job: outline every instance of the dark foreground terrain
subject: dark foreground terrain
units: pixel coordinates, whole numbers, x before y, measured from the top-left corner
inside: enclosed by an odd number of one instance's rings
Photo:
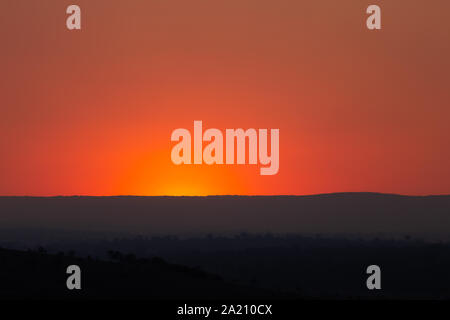
[[[242,234],[234,237],[209,237],[181,239],[171,236],[166,237],[101,240],[76,243],[58,243],[32,251],[0,250],[0,298],[119,298],[160,299],[255,299],[259,298],[286,299],[450,299],[450,243],[429,243],[412,239],[394,240],[342,238],[306,237],[298,235],[275,236]],[[82,292],[71,292],[66,289],[66,267],[71,264],[79,265],[82,270]],[[381,269],[381,290],[367,290],[366,283],[368,276],[366,270],[369,265],[378,265]]]
[[[368,193],[345,193],[310,196],[273,196],[163,197],[0,197],[0,247],[19,251],[0,250],[0,297],[53,298],[57,297],[96,298],[208,299],[275,297],[279,298],[360,299],[450,299],[450,196],[415,197]],[[70,292],[65,288],[66,268],[70,263],[82,266],[82,292]],[[381,290],[368,290],[366,268],[374,264],[381,268]]]
[[[217,276],[192,268],[167,263],[161,259],[138,259],[131,255],[122,255],[117,252],[109,252],[115,261],[100,261],[89,258],[78,258],[59,254],[53,255],[42,252],[28,252],[0,249],[0,299],[162,299],[181,299],[185,300],[196,299],[232,299],[269,298],[274,297],[273,293],[244,286],[240,286],[227,283]],[[69,265],[78,265],[81,269],[81,290],[68,290],[66,284],[67,277],[66,270]]]

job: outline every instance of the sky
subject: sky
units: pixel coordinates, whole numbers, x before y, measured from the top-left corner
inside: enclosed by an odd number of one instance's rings
[[[114,195],[311,194],[334,192],[368,191],[417,195],[450,193],[450,40],[450,1],[400,0],[396,1],[334,0],[213,0],[93,0],[0,0],[0,195]],[[202,120],[204,128],[280,129],[280,167],[277,175],[261,176],[257,165],[174,165],[171,161],[171,132],[179,127],[193,131],[193,120]],[[370,31],[366,28],[366,7],[377,3],[382,9],[382,30]],[[71,4],[80,5],[82,12],[82,30],[66,30],[66,7]]]

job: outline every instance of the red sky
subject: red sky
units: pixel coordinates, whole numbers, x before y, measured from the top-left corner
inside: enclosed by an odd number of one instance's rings
[[[450,35],[449,0],[403,0],[399,1],[323,0],[311,1],[289,0],[150,0],[42,1],[4,0],[0,4],[0,195],[102,195],[125,194],[149,195],[262,194],[309,194],[329,192],[368,191],[409,194],[450,194]],[[259,166],[193,166],[175,166],[170,159],[172,130],[182,127],[193,130],[193,120],[202,120],[204,128],[280,128],[280,170],[276,176],[259,176]],[[365,7],[377,3],[382,9],[382,31],[368,31],[365,26]],[[68,31],[65,26],[66,7],[74,2],[82,8],[82,31]]]

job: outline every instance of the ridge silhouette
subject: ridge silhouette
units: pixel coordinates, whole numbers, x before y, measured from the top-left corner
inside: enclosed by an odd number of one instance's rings
[[[172,197],[158,196],[154,197],[124,196],[98,197],[81,196],[57,197],[0,197],[0,225],[4,228],[39,228],[115,232],[147,234],[151,233],[164,234],[192,233],[261,232],[286,233],[308,232],[317,233],[417,233],[436,235],[448,235],[450,223],[450,196],[408,196],[372,193],[336,193],[305,196],[218,196],[196,197]]]

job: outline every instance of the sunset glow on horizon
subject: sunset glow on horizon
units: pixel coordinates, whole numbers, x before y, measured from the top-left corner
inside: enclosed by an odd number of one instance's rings
[[[0,196],[19,195],[42,196],[65,195],[295,195],[365,191],[414,195],[450,194],[450,43],[449,38],[450,20],[443,15],[450,11],[450,1],[438,0],[432,5],[422,0],[410,0],[407,10],[401,2],[377,1],[383,8],[383,29],[372,33],[365,28],[364,12],[370,1],[346,0],[299,1],[279,0],[275,11],[269,0],[217,1],[98,1],[76,0],[83,9],[83,30],[71,32],[64,28],[65,8],[72,2],[52,0],[39,2],[7,0],[1,3],[2,18],[0,64],[3,76],[0,81]],[[204,128],[280,129],[279,173],[269,176],[260,176],[259,165],[174,165],[171,160],[171,132],[179,127],[193,130],[194,120],[203,120]]]

